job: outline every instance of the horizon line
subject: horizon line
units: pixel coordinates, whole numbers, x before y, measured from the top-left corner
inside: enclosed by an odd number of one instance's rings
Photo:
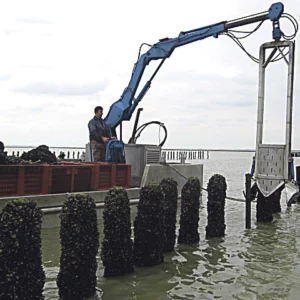
[[[257,151],[255,149],[243,148],[162,148],[163,151],[209,151],[228,152],[253,152]],[[73,146],[75,147],[65,146],[48,146],[49,148],[64,149],[85,149],[85,147]],[[36,148],[37,146],[28,145],[24,146],[18,145],[7,145],[9,146],[5,146],[5,148]],[[296,150],[291,150],[291,152],[300,152],[300,150],[294,149]]]

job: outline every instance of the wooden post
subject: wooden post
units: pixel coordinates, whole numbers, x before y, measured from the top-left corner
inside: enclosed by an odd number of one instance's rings
[[[42,175],[42,181],[41,190],[41,194],[50,194],[50,190],[48,189],[50,189],[49,178],[49,166],[47,165],[43,165],[42,168],[43,168]]]
[[[93,168],[91,190],[96,191],[100,190],[101,189],[100,182],[100,176],[101,168],[101,164],[95,163],[97,164],[93,164],[94,168]]]
[[[112,187],[116,186],[117,178],[117,171],[116,164],[111,164],[111,185]]]
[[[249,173],[245,175],[246,181],[245,185],[246,193],[246,200],[245,221],[246,229],[250,229],[251,227],[251,196],[250,192],[251,188],[251,173],[250,175]]]
[[[18,171],[18,181],[17,194],[18,196],[22,196],[25,195],[25,168],[28,166],[22,165],[21,165],[17,167]]]
[[[78,173],[78,168],[73,167],[75,166],[70,166],[71,170],[70,169],[71,177],[71,191],[69,192],[74,192],[74,187],[75,177]]]

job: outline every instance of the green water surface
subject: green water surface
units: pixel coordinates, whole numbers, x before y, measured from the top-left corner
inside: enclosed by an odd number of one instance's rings
[[[226,234],[224,238],[205,239],[205,227],[207,223],[206,204],[206,194],[203,193],[199,227],[200,237],[200,243],[193,245],[176,245],[175,251],[165,254],[165,263],[156,266],[141,268],[135,268],[135,272],[122,277],[108,278],[103,278],[103,267],[98,254],[98,277],[97,286],[101,293],[99,298],[107,300],[122,299],[137,299],[141,300],[170,299],[258,299],[262,300],[275,299],[300,299],[300,228],[300,205],[295,205],[291,208],[287,208],[285,202],[285,195],[283,191],[282,198],[282,212],[274,215],[274,221],[270,224],[256,224],[255,216],[256,204],[252,203],[252,229],[246,231],[244,217],[244,203],[227,200],[225,214],[226,226]],[[228,196],[238,197],[242,198],[242,191],[244,187],[244,174],[250,171],[252,153],[216,154],[211,153],[211,160],[204,162],[204,188],[211,175],[218,173],[225,175],[228,187]],[[43,260],[47,278],[45,288],[45,299],[58,299],[56,279],[59,269],[60,246],[59,241],[59,228],[43,229],[42,242]],[[136,213],[136,207],[132,207],[132,221]],[[99,219],[99,229],[102,237],[102,223]],[[180,212],[178,209],[178,221]]]

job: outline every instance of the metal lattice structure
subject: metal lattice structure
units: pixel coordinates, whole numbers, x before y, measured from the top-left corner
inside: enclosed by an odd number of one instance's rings
[[[292,118],[293,104],[293,91],[294,69],[294,41],[277,41],[263,44],[260,49],[259,80],[259,93],[258,98],[257,121],[256,150],[255,171],[254,176],[257,182],[258,188],[266,198],[272,194],[287,182],[291,180],[291,172],[290,168],[291,154]],[[263,144],[264,107],[265,95],[265,74],[267,66],[271,62],[275,55],[276,54],[281,54],[288,67],[286,116],[285,144]],[[271,52],[267,57],[266,51],[271,48]],[[288,55],[283,54],[286,48],[288,51]]]

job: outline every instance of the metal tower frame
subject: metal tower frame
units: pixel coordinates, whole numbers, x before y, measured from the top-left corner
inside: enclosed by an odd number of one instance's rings
[[[260,48],[259,67],[259,90],[258,97],[257,120],[256,149],[255,169],[254,178],[256,179],[258,188],[265,197],[269,196],[287,182],[291,180],[291,176],[290,163],[292,159],[291,154],[292,121],[293,103],[294,66],[294,53],[295,45],[293,41],[276,41],[263,44]],[[265,88],[265,73],[268,65],[276,53],[281,55],[287,64],[288,68],[287,91],[286,118],[285,144],[262,144],[263,136],[264,112]],[[271,53],[267,57],[266,52],[267,49],[272,49]],[[284,49],[289,49],[288,55],[284,55]]]

